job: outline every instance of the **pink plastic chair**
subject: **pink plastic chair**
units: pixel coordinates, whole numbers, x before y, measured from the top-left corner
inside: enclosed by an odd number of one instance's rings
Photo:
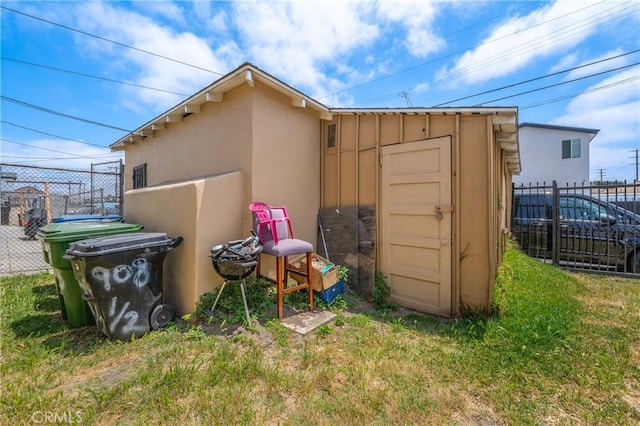
[[[294,238],[291,224],[286,207],[282,206],[275,207],[261,202],[252,202],[249,207],[250,211],[254,214],[254,219],[258,228],[258,235],[261,244],[269,240],[273,240],[274,244],[278,244],[280,239]],[[271,234],[265,238],[265,228]]]

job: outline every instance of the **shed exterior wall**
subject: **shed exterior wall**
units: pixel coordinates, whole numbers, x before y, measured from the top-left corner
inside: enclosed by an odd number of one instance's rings
[[[261,87],[259,81],[254,91],[254,104],[252,130],[253,134],[252,167],[250,180],[251,198],[248,202],[256,200],[266,202],[272,205],[285,205],[291,218],[295,238],[296,237],[316,244],[317,224],[316,218],[320,203],[320,139],[321,125],[316,112],[312,110],[293,106],[290,98],[278,92]],[[249,216],[247,233],[251,225]]]
[[[452,137],[452,198],[454,207],[452,243],[452,312],[457,313],[465,307],[489,309],[496,268],[502,251],[503,235],[509,224],[505,207],[510,195],[510,175],[500,149],[496,144],[490,116],[485,114],[461,115],[395,114],[371,114],[355,113],[338,115],[334,121],[324,125],[336,124],[336,146],[330,149],[323,139],[323,161],[322,208],[342,207],[374,204],[379,207],[379,158],[381,146],[447,136]]]
[[[317,112],[306,108],[294,107],[290,98],[257,81],[254,87],[244,84],[225,93],[222,102],[209,102],[202,105],[200,111],[176,123],[169,123],[153,137],[124,146],[126,155],[124,219],[128,221],[143,224],[147,230],[182,235],[185,239],[180,252],[167,264],[168,302],[174,304],[179,312],[192,312],[200,295],[217,287],[223,280],[214,272],[208,254],[213,244],[246,237],[251,229],[251,217],[248,207],[250,202],[256,200],[287,207],[292,223],[295,237],[315,243],[317,232],[316,218],[320,203],[320,137],[321,127]],[[148,188],[133,190],[132,168],[146,163]]]

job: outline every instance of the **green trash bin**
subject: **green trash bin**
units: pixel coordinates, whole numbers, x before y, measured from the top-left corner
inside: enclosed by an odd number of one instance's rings
[[[71,263],[64,256],[70,244],[81,240],[110,235],[139,232],[143,229],[143,225],[108,221],[110,222],[73,222],[51,223],[39,229],[36,236],[41,241],[44,259],[53,268],[62,317],[66,320],[72,329],[95,324],[95,320],[90,308],[82,297],[82,291],[74,275]]]

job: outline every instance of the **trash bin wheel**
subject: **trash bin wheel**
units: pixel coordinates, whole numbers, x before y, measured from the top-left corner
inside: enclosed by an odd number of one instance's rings
[[[174,318],[175,313],[174,309],[171,305],[165,304],[158,304],[153,310],[150,315],[150,325],[153,330],[157,330],[166,327]]]

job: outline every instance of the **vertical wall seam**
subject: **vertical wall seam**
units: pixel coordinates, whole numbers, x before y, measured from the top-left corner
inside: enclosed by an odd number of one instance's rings
[[[375,254],[376,258],[375,260],[376,270],[380,270],[380,253],[381,235],[382,233],[380,229],[380,203],[381,199],[380,190],[380,175],[381,161],[380,138],[380,115],[376,113],[375,120],[375,145],[376,153],[375,182],[376,204],[376,245]]]
[[[486,144],[487,154],[486,163],[487,161],[487,183],[488,199],[487,212],[489,221],[487,241],[488,245],[488,280],[487,305],[490,309],[493,290],[495,259],[495,247],[494,243],[495,235],[495,216],[494,211],[496,200],[493,185],[493,155],[494,133],[491,117],[487,116],[486,120],[487,126]]]
[[[359,187],[359,181],[360,183],[359,174],[359,158],[360,154],[359,143],[360,116],[361,114],[356,114],[355,117],[355,176],[356,180],[355,195],[355,202],[356,206],[360,206]]]
[[[321,193],[320,200],[320,208],[324,208],[324,198],[325,200],[324,186],[325,172],[324,174],[325,150],[324,145],[325,137],[324,139],[325,133],[326,123],[321,120],[320,133],[320,195]]]
[[[337,201],[338,207],[342,206],[342,195],[341,190],[342,186],[341,182],[342,178],[341,168],[342,158],[342,149],[341,145],[342,133],[342,115],[339,115],[336,125],[336,143],[337,165]]]
[[[455,293],[452,297],[451,303],[456,305],[452,307],[452,313],[459,313],[459,309],[461,298],[461,271],[460,248],[461,211],[460,176],[460,152],[461,148],[460,135],[460,121],[459,116],[456,116],[454,140],[452,144],[452,152],[454,156],[454,163],[452,172],[454,175],[453,184],[455,201],[453,230],[454,234],[453,239],[454,248],[452,251],[452,262],[454,266],[452,272],[452,277]]]

